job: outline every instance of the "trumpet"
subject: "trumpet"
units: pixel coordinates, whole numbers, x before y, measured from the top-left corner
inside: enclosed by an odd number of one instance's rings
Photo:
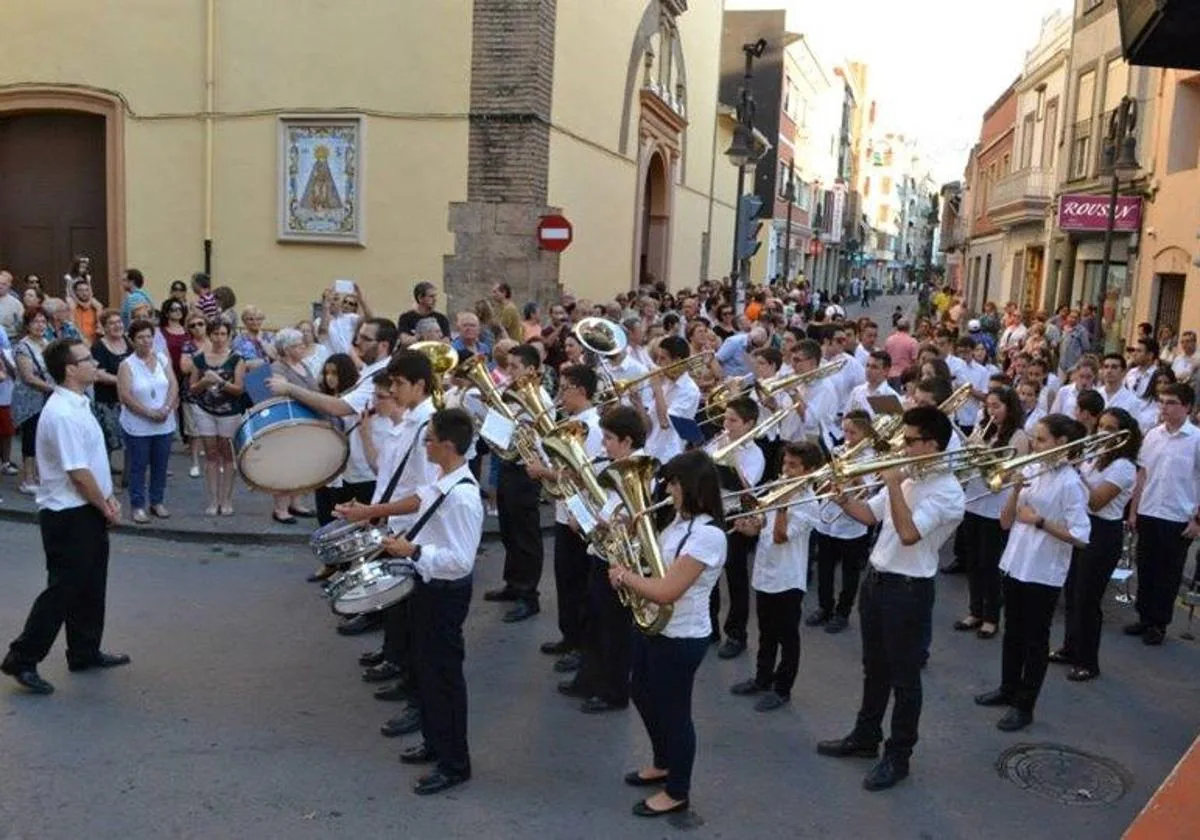
[[[1084,437],[1079,440],[1036,453],[996,461],[979,472],[988,493],[973,497],[971,501],[1015,486],[1057,468],[1064,466],[1074,466],[1120,449],[1128,440],[1129,432],[1123,430],[1116,432],[1101,432]],[[1038,467],[1032,473],[1026,474],[1025,469],[1031,466]]]
[[[601,410],[618,402],[631,392],[636,390],[654,377],[663,375],[674,380],[685,373],[698,373],[708,366],[713,356],[712,351],[703,351],[631,379],[611,382],[603,398],[597,401],[597,407]]]
[[[630,571],[645,577],[664,577],[666,570],[652,518],[644,514],[652,507],[649,503],[651,482],[658,468],[658,460],[650,456],[634,456],[614,462],[600,474],[600,483],[615,492],[631,518],[631,530],[636,536],[635,548],[630,555],[602,555],[611,561],[633,562]],[[647,635],[655,635],[661,632],[670,620],[673,610],[673,606],[656,604],[625,590],[621,595],[622,602],[628,604],[639,629]],[[625,531],[618,526],[605,526],[604,532]]]
[[[429,359],[433,367],[434,381],[433,393],[430,395],[436,409],[440,410],[445,407],[445,390],[443,385],[444,377],[458,366],[459,360],[458,353],[451,346],[440,341],[422,341],[410,345],[408,349],[421,353]]]

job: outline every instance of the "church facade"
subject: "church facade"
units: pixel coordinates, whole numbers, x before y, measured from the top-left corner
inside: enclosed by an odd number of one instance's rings
[[[210,265],[215,283],[234,286],[242,304],[257,303],[277,326],[307,315],[321,288],[340,277],[355,279],[381,313],[409,307],[412,283],[425,278],[443,287],[451,310],[467,307],[498,280],[511,283],[516,300],[548,300],[563,290],[600,300],[653,278],[677,288],[721,276],[730,258],[736,173],[723,157],[733,126],[730,110],[717,102],[722,12],[719,0],[612,0],[603,4],[542,0],[441,0],[436,3],[298,0],[282,5],[189,0],[166,5],[127,0],[92,5],[73,0],[12,0],[0,80],[0,265],[17,274],[38,273],[53,291],[74,254],[92,255],[103,298],[117,299],[119,273],[129,265],[142,269],[157,300],[170,282]],[[561,212],[574,224],[574,242],[560,255],[539,249],[535,232],[540,217]]]

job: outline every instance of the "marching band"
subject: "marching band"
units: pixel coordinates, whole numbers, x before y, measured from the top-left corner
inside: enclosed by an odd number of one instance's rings
[[[273,392],[332,416],[355,416],[349,470],[360,460],[378,479],[370,494],[340,499],[337,522],[313,535],[314,552],[341,570],[324,584],[334,610],[349,621],[383,621],[384,649],[363,657],[367,682],[395,682],[376,696],[411,701],[382,731],[389,736],[421,732],[424,742],[401,753],[403,763],[434,765],[414,786],[419,795],[445,790],[470,779],[462,637],[483,521],[477,452],[492,452],[506,584],[483,598],[512,604],[503,620],[518,623],[538,613],[543,560],[539,505],[554,501],[554,573],[560,638],[540,646],[566,678],[557,688],[591,715],[636,706],[652,746],[651,761],[624,777],[627,785],[662,789],[634,806],[635,815],[651,817],[688,809],[696,739],[690,701],[696,671],[714,641],[721,659],[738,657],[746,648],[752,589],[759,634],[754,674],[730,689],[766,713],[789,702],[799,669],[801,608],[813,562],[820,604],[803,624],[835,633],[847,629],[857,597],[863,645],[863,692],[851,734],[817,745],[822,755],[879,759],[862,782],[869,791],[887,789],[908,776],[921,713],[921,670],[929,655],[938,553],[951,538],[970,569],[968,614],[953,626],[987,639],[1003,631],[1001,683],[975,703],[1010,707],[997,726],[1009,732],[1029,726],[1049,662],[1067,662],[1073,682],[1097,677],[1101,596],[1120,554],[1126,518],[1141,536],[1138,622],[1125,630],[1161,642],[1188,535],[1200,531],[1196,475],[1200,474],[1200,433],[1186,421],[1187,385],[1168,385],[1158,391],[1164,421],[1142,439],[1122,360],[1106,356],[1098,392],[1095,360],[1081,359],[1073,381],[1054,391],[1039,358],[1020,359],[1017,383],[979,363],[974,339],[939,336],[940,349],[922,348],[924,378],[910,376],[903,396],[887,383],[892,357],[874,346],[874,324],[856,347],[840,324],[765,342],[753,334],[718,362],[672,331],[635,350],[625,327],[589,316],[571,333],[584,355],[558,371],[557,404],[545,390],[542,354],[534,344],[510,346],[502,372],[435,341],[392,352],[396,327],[374,318],[355,337],[368,364],[353,391],[335,398],[272,379]],[[1068,633],[1061,649],[1049,651],[1050,619],[1065,586]],[[719,624],[722,569],[730,606]],[[884,740],[883,715],[894,701],[890,738]]]

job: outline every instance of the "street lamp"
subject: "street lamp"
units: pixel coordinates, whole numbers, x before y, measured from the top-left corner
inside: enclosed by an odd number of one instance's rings
[[[784,195],[787,205],[783,276],[785,287],[790,281],[790,247],[792,239],[792,211],[795,198],[794,169],[789,165],[789,172]]]
[[[744,74],[737,111],[737,121],[730,147],[725,152],[731,163],[738,168],[737,201],[739,205],[744,191],[747,171],[752,170],[761,153],[754,135],[753,122],[755,107],[752,89],[754,59],[762,56],[767,46],[766,40],[761,38],[754,42],[744,44],[742,49],[745,57]],[[741,213],[735,212],[735,225],[731,273],[732,297],[736,309],[741,310],[744,301],[739,297],[739,280],[743,261],[739,259],[739,251],[742,234],[741,227]]]
[[[1122,179],[1133,180],[1140,168],[1136,155],[1137,103],[1130,96],[1124,96],[1110,118],[1108,130],[1103,149],[1101,171],[1111,173],[1111,187],[1105,234],[1101,274],[1097,296],[1097,309],[1094,321],[1095,328],[1094,345],[1100,346],[1104,340],[1103,321],[1104,308],[1107,292],[1119,189]]]

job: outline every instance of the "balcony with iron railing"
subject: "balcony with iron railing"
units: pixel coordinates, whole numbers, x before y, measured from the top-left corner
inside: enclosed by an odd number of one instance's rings
[[[1054,176],[1052,171],[1036,167],[1030,167],[1009,174],[997,180],[988,196],[987,215],[999,227],[1009,227],[1020,224],[1039,223],[1043,220],[1047,209],[1052,202],[1055,190]]]

